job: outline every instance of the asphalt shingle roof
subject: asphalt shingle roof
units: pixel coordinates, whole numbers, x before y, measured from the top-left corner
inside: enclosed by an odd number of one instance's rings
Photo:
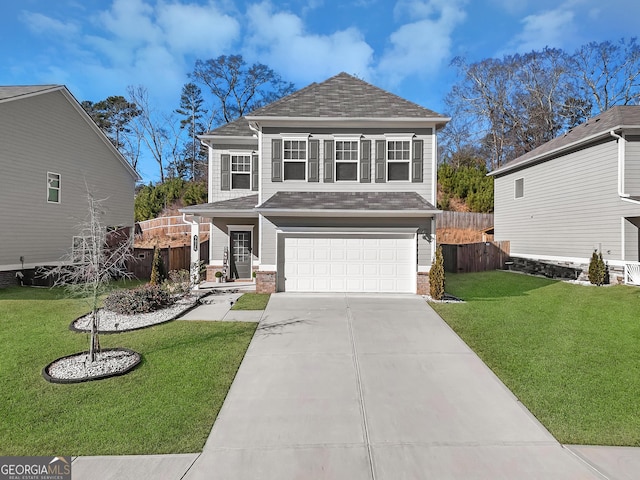
[[[504,172],[533,163],[541,157],[554,154],[553,153],[562,149],[600,135],[607,135],[610,131],[622,126],[635,126],[640,127],[640,106],[616,106],[588,120],[584,123],[572,129],[560,136],[507,163],[498,169],[490,173],[493,175],[498,175]]]
[[[352,210],[375,211],[410,211],[437,210],[434,206],[417,193],[413,192],[294,192],[282,191],[275,194],[257,208],[261,210],[271,209],[276,210],[284,209],[291,210]]]
[[[59,88],[61,86],[52,84],[50,85],[16,86],[0,86],[0,100],[10,99],[43,91]]]
[[[384,90],[343,72],[321,83],[314,83],[288,96],[278,100],[251,113],[247,117],[283,117],[334,118],[338,117],[349,118],[440,118],[446,122],[447,117]]]
[[[249,128],[249,124],[246,118],[243,116],[235,120],[219,127],[208,133],[212,135],[227,136],[245,136],[249,137],[253,136],[254,132]]]
[[[210,203],[202,204],[181,208],[180,211],[185,213],[196,212],[200,212],[204,210],[220,211],[235,210],[253,210],[256,206],[258,202],[258,194],[252,195]]]

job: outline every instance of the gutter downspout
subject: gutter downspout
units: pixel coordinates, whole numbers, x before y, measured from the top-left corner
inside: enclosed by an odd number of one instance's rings
[[[262,170],[263,166],[262,161],[262,131],[258,124],[250,121],[248,123],[250,129],[257,134],[258,140],[258,173],[259,177],[258,182],[258,202],[256,206],[261,205],[263,201],[262,192]],[[263,215],[258,212],[258,270],[260,269],[260,265],[262,262],[262,253],[263,241],[262,237],[263,225]]]
[[[625,193],[624,192],[625,168],[624,170],[625,150],[625,144],[626,142],[624,138],[612,130],[609,132],[611,137],[617,139],[618,149],[618,195],[624,199],[630,197],[630,195]]]
[[[199,222],[194,219],[191,221],[187,220],[185,212],[182,216],[184,223],[191,225],[190,260],[190,277],[193,290],[198,290],[200,281],[199,268],[200,264],[199,245],[200,247],[199,236]]]

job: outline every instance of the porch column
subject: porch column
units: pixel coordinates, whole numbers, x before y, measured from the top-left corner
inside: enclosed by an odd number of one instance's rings
[[[193,288],[195,290],[199,289],[200,279],[199,270],[200,254],[199,250],[200,246],[199,231],[199,223],[200,217],[194,215],[191,220],[187,220],[187,216],[183,214],[183,220],[187,223],[191,225],[190,244],[190,277]]]

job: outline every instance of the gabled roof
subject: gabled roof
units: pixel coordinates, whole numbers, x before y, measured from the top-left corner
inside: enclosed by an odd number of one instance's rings
[[[35,94],[65,88],[61,85],[50,84],[52,85],[15,86],[0,86],[0,101],[10,100]]]
[[[571,129],[564,134],[511,161],[499,168],[489,173],[489,175],[501,175],[509,172],[560,154],[565,151],[610,136],[611,131],[617,132],[624,128],[640,128],[640,106],[616,106],[588,120],[584,123]]]
[[[263,107],[247,115],[248,119],[283,117],[296,118],[328,118],[379,119],[383,118],[433,120],[445,124],[449,118],[393,94],[343,72],[321,83],[314,83],[292,94]]]
[[[97,125],[69,90],[63,85],[55,85],[16,86],[0,86],[0,103],[14,101],[39,95],[59,91],[84,120],[88,123],[91,128],[100,138],[118,159],[133,178],[138,182],[142,178]]]

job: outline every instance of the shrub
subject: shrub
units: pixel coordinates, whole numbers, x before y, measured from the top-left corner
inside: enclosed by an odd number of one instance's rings
[[[169,306],[173,303],[170,294],[159,286],[150,284],[134,289],[122,289],[113,291],[104,301],[104,308],[115,313],[127,315],[129,314],[146,313],[152,312]]]
[[[588,275],[590,283],[599,286],[603,285],[605,282],[607,274],[607,268],[602,256],[602,252],[598,253],[597,250],[594,250],[589,264]]]
[[[154,250],[154,254],[152,264],[152,268],[150,280],[150,284],[155,285],[160,285],[166,277],[164,263],[160,254],[160,250],[157,246]]]
[[[435,259],[429,272],[429,280],[430,296],[435,300],[440,300],[444,296],[445,290],[445,278],[444,263],[441,246],[438,246],[435,253]]]
[[[164,289],[171,295],[178,295],[182,296],[188,293],[190,289],[190,272],[184,268],[180,270],[174,270],[170,271],[168,275],[169,277],[163,284]]]

